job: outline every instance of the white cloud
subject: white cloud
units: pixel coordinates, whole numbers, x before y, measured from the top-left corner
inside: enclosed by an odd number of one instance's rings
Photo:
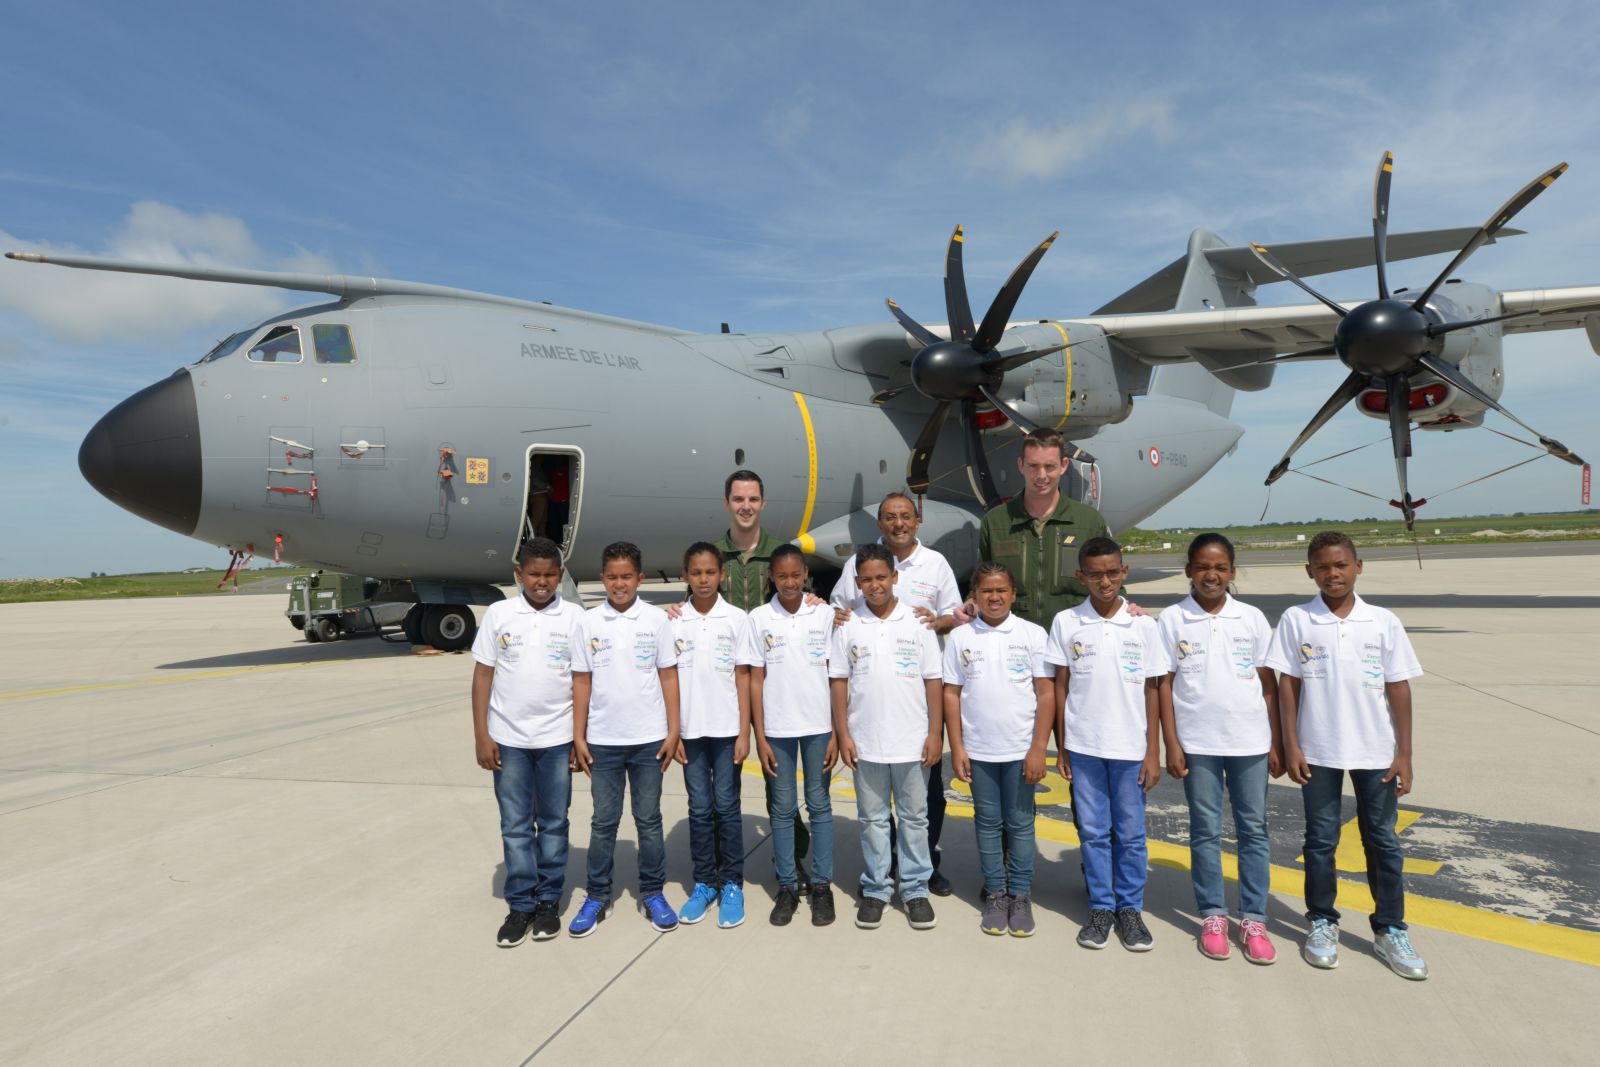
[[[213,324],[233,328],[266,317],[286,305],[282,290],[121,273],[88,271],[0,260],[0,311],[17,311],[58,337],[78,343],[95,343],[126,336],[146,341],[167,340]],[[92,251],[23,238],[0,229],[0,247],[7,251],[28,251],[49,254],[90,254],[156,263],[326,272],[331,269],[323,258],[299,249],[286,256],[270,256],[257,245],[244,221],[234,216],[212,213],[192,214],[167,204],[146,201],[135,203],[101,250]]]
[[[995,164],[1016,178],[1052,179],[1091,162],[1112,144],[1141,134],[1165,141],[1174,131],[1174,102],[1165,98],[1149,97],[1121,101],[1085,117],[1051,123],[1036,123],[1020,117],[1012,119],[997,132],[981,140],[972,153],[972,158]]]

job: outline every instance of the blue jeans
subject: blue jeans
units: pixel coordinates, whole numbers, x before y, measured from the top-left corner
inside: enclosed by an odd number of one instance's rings
[[[796,771],[798,763],[803,769],[806,807],[810,821],[813,846],[810,882],[829,883],[833,877],[833,843],[830,787],[831,773],[822,770],[831,733],[821,733],[804,737],[767,739],[777,761],[777,775],[769,779],[772,801],[771,822],[777,878],[780,886],[795,886],[798,881],[795,834],[797,807]]]
[[[1073,783],[1073,796],[1081,843],[1081,857],[1091,910],[1143,910],[1143,895],[1147,879],[1147,852],[1145,828],[1145,792],[1138,782],[1142,761],[1108,759],[1069,752]]]
[[[612,898],[613,852],[620,822],[625,784],[631,793],[632,812],[639,841],[639,887],[641,900],[662,891],[666,873],[665,851],[660,804],[663,774],[655,755],[661,745],[660,740],[634,745],[591,745],[591,790],[593,814],[587,862],[587,894],[593,899],[609,902]]]
[[[682,741],[686,756],[684,773],[687,797],[693,877],[695,882],[718,888],[730,883],[742,886],[744,879],[744,854],[741,811],[741,767],[733,761],[735,737],[704,737]]]
[[[559,902],[562,894],[569,847],[568,816],[571,796],[570,743],[538,749],[523,749],[499,744],[502,769],[493,773],[494,789],[499,808],[506,874],[504,896],[509,909],[530,913],[538,902]]]
[[[1265,816],[1268,776],[1268,755],[1218,756],[1186,753],[1188,775],[1183,780],[1190,819],[1191,879],[1200,916],[1226,915],[1220,844],[1224,783],[1230,798],[1238,844],[1239,917],[1265,922],[1270,878],[1270,850]]]
[[[919,762],[885,764],[862,761],[854,771],[859,816],[863,824],[862,841],[865,869],[860,879],[864,895],[886,902],[890,900],[894,886],[890,879],[890,847],[889,832],[891,801],[899,817],[898,852],[899,893],[903,902],[928,896],[928,882],[933,870],[929,853],[927,771]]]
[[[1356,801],[1358,826],[1366,859],[1368,884],[1376,906],[1369,922],[1375,934],[1392,929],[1405,930],[1404,913],[1403,858],[1396,831],[1397,799],[1393,783],[1381,782],[1388,770],[1349,770]],[[1301,787],[1307,824],[1304,851],[1307,919],[1323,918],[1337,924],[1340,913],[1334,908],[1337,884],[1335,854],[1341,830],[1341,793],[1344,770],[1311,765],[1311,780]]]
[[[927,833],[930,858],[933,872],[939,872],[941,856],[939,845],[945,818],[947,804],[944,787],[942,759],[928,769],[928,829]],[[893,852],[897,838],[896,821],[891,815],[890,826],[890,845]]]
[[[1023,781],[1023,761],[991,762],[972,760],[971,765],[975,828],[984,888],[987,892],[1027,896],[1031,891],[1035,857],[1035,789]]]

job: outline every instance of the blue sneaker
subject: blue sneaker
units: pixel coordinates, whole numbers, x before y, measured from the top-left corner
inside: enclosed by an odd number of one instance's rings
[[[720,894],[718,924],[719,928],[732,928],[742,924],[745,918],[745,910],[744,895],[741,886],[731,882],[725,885]]]
[[[696,882],[686,902],[680,910],[678,918],[684,924],[695,924],[703,919],[709,906],[718,899],[718,892],[707,884]]]
[[[592,933],[597,925],[611,914],[613,906],[610,902],[601,901],[591,897],[587,897],[569,926],[569,935],[575,938],[585,937]]]
[[[667,902],[663,894],[659,892],[646,898],[639,906],[640,913],[648,919],[654,929],[660,932],[668,932],[677,928],[678,917]]]

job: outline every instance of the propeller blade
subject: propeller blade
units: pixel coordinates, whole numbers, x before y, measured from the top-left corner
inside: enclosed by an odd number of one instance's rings
[[[929,470],[932,454],[950,409],[951,401],[941,401],[937,405],[915,441],[908,461],[907,474],[907,487],[917,495],[925,494],[930,483]]]
[[[1420,310],[1434,293],[1463,262],[1507,225],[1511,219],[1547,188],[1568,169],[1568,164],[1564,162],[1547,171],[1531,182],[1509,200],[1477,230],[1464,247],[1439,275],[1413,302],[1413,308]]]
[[[1386,245],[1389,202],[1393,165],[1393,152],[1386,151],[1380,161],[1375,179],[1373,198],[1373,219],[1375,262],[1377,273],[1379,299],[1388,300],[1390,296],[1386,279]]]
[[[1014,270],[993,301],[977,331],[973,344],[974,349],[981,353],[988,352],[998,344],[1023,289],[1037,265],[1059,235],[1059,231],[1055,231],[1035,248]]]
[[[986,362],[989,366],[996,367],[1003,373],[1025,365],[1036,360],[1063,350],[1067,347],[1064,343],[1043,348],[1026,348],[1018,351],[1006,353],[995,352],[994,357]]]
[[[1027,432],[1039,428],[1037,424],[1020,414],[999,398],[989,386],[980,384],[980,390],[989,403],[1002,413],[1011,421]]]
[[[1250,246],[1259,261],[1286,280],[1290,281],[1309,295],[1334,311],[1342,318],[1348,314],[1348,309],[1328,298],[1312,288],[1281,263],[1265,246],[1252,242]]]
[[[975,331],[973,316],[970,308],[964,275],[962,252],[964,241],[962,226],[958,224],[953,231],[947,251],[944,282],[947,313],[952,340],[971,342]]]
[[[891,299],[886,299],[886,304],[895,318],[904,329],[924,347],[941,342],[941,339],[932,333],[905,313],[896,302]]]
[[[1385,379],[1387,391],[1387,409],[1400,492],[1398,503],[1409,530],[1414,522],[1415,513],[1413,503],[1409,495],[1407,473],[1408,460],[1411,456],[1410,421],[1409,407],[1410,383],[1406,374],[1394,374]]]
[[[1493,409],[1538,438],[1539,442],[1551,455],[1577,466],[1583,466],[1585,461],[1559,441],[1546,437],[1511,413],[1479,388],[1455,366],[1437,356],[1425,355],[1418,361],[1428,370],[1480,402]]]
[[[993,481],[976,419],[976,400],[962,400],[960,417],[965,433],[967,472],[975,495],[982,506],[988,508],[998,501],[999,497]]]
[[[1295,452],[1318,431],[1342,408],[1368,387],[1370,380],[1369,376],[1360,372],[1353,371],[1321,407],[1286,452],[1284,456],[1268,475],[1265,484],[1270,486],[1287,472],[1289,464]]]

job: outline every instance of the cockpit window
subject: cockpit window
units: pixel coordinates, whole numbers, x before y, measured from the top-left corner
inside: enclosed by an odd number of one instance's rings
[[[317,362],[325,364],[354,364],[358,359],[349,326],[340,324],[313,324],[313,333]]]
[[[219,341],[217,345],[197,362],[202,363],[218,360],[225,357],[236,351],[248,337],[251,331],[242,331]]]
[[[299,329],[292,325],[280,325],[268,332],[248,353],[248,359],[255,362],[272,363],[297,363],[303,359]]]

